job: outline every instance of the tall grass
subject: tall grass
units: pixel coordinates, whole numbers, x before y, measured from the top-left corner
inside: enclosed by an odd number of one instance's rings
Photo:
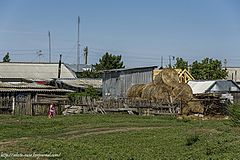
[[[235,126],[240,126],[240,103],[232,103],[234,104],[230,104],[228,108],[228,112],[231,119],[232,125]]]

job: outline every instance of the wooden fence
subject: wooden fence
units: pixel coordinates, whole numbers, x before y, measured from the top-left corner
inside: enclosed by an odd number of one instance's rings
[[[90,97],[78,97],[71,105],[66,108],[66,112],[64,114],[86,113],[100,113],[104,114],[107,112],[125,112],[131,114],[135,114],[142,115],[140,114],[168,115],[174,115],[180,112],[181,104],[177,103],[173,104],[165,104],[160,101],[159,102],[155,102],[146,100],[128,99],[110,99],[102,101],[102,100],[91,99]]]
[[[5,95],[0,97],[0,114],[4,114],[21,115],[47,115],[48,111],[49,111],[49,107],[51,103],[54,103],[56,107],[56,114],[62,114],[65,105],[69,104],[69,100],[67,96],[56,95],[42,94],[37,94],[33,96],[32,94],[18,94],[16,95],[7,96]]]

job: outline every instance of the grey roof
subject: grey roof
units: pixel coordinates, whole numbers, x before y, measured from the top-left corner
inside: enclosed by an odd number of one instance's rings
[[[75,64],[66,64],[66,66],[74,72],[82,72],[88,70],[92,70],[92,65],[86,64],[79,64],[79,70],[77,70],[77,65]]]
[[[192,89],[193,90],[193,94],[210,93],[217,92],[221,92],[238,91],[239,93],[240,89],[239,86],[231,80],[206,80],[204,81],[197,80],[193,81],[189,81],[188,84]]]
[[[136,70],[149,69],[154,69],[158,67],[159,66],[146,66],[144,67],[127,68],[115,69],[107,70],[102,71],[104,72],[118,72],[123,71]]]
[[[0,82],[0,92],[54,92],[61,92],[65,93],[69,92],[73,92],[74,91],[63,89],[58,89],[52,86],[46,85],[42,85],[34,83],[24,83],[26,82],[16,83]]]
[[[102,79],[98,79],[82,78],[70,79],[64,78],[66,79],[58,79],[55,81],[60,82],[61,82],[70,86],[72,86],[78,88],[86,88],[88,86],[93,86],[95,88],[100,88],[98,89],[102,88]]]
[[[57,78],[58,74],[58,63],[35,63],[17,62],[13,62],[9,63],[0,63],[0,78],[21,78],[35,80],[50,80],[54,78]],[[61,78],[76,78],[76,75],[63,64],[61,66]]]

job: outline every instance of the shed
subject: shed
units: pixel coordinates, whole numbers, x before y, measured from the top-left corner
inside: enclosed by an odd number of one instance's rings
[[[151,66],[147,67],[129,68],[122,69],[119,69],[107,70],[103,72],[103,88],[102,90],[103,98],[122,98],[126,97],[127,92],[128,88],[135,84],[144,84],[149,83],[153,81],[153,70],[158,67],[156,66]]]
[[[96,89],[99,90],[103,89],[102,88],[102,79],[83,78],[63,78],[59,79],[56,79],[55,81],[55,85],[59,88],[73,90],[79,92],[83,90],[89,86],[91,86]]]
[[[195,80],[193,81],[189,81],[188,83],[191,88],[192,88],[193,92],[193,94],[213,93],[220,92],[220,93],[233,92],[240,92],[240,88],[236,83],[231,80]]]
[[[228,67],[226,68],[228,73],[227,79],[229,80],[232,80],[238,84],[239,86],[240,84],[240,67]]]
[[[49,104],[54,101],[58,103],[60,108],[60,102],[62,105],[63,103],[62,108],[64,104],[67,100],[68,100],[66,96],[64,95],[67,93],[73,92],[74,91],[63,89],[58,89],[52,86],[45,85],[41,85],[36,83],[16,82],[0,82],[0,114],[4,113],[9,114],[11,113],[15,115],[31,115],[44,114],[46,115],[48,110]]]
[[[6,63],[1,62],[0,65],[0,78],[21,78],[36,81],[48,81],[54,78],[58,78],[58,63],[42,63],[22,62],[12,62]],[[61,78],[76,78],[76,77],[75,73],[66,67],[65,64],[62,64],[61,67]]]

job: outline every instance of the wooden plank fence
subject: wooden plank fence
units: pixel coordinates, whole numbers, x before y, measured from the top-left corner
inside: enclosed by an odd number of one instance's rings
[[[179,113],[181,105],[177,103],[173,104],[165,104],[160,101],[158,102],[149,101],[145,100],[127,99],[128,98],[122,99],[113,99],[103,100],[105,101],[93,99],[89,97],[78,97],[72,104],[67,107],[64,113],[65,114],[69,114],[90,113],[100,113],[104,114],[107,112],[125,112],[129,114],[148,115],[152,114],[159,115],[174,115]]]
[[[56,114],[61,114],[65,107],[64,106],[68,104],[69,104],[69,100],[67,96],[56,95],[42,94],[37,94],[34,96],[30,94],[26,94],[20,93],[22,94],[12,95],[6,95],[0,96],[0,114],[4,114],[21,115],[47,115],[49,110],[50,103],[54,103],[56,107]]]

